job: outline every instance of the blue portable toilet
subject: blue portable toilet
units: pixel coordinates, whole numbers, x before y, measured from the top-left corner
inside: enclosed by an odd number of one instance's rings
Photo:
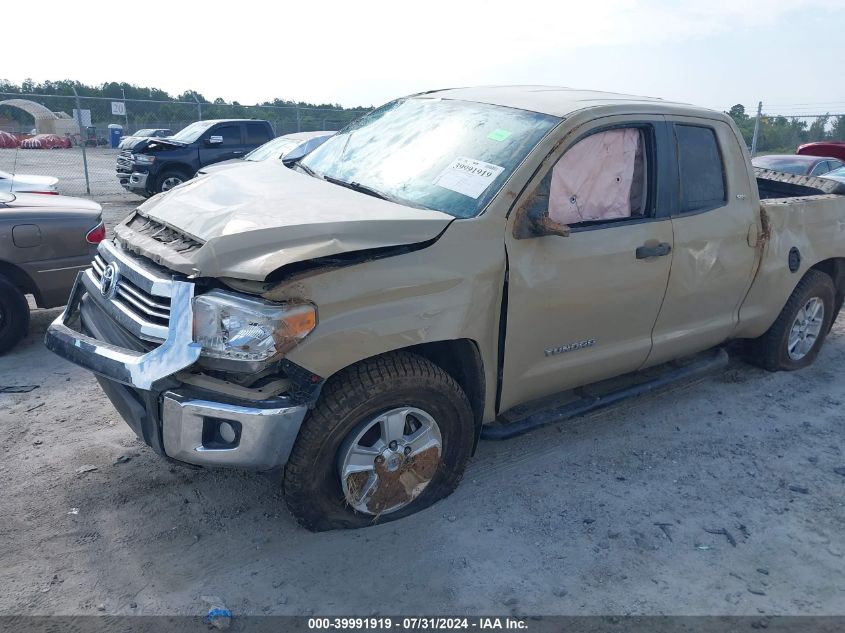
[[[121,138],[123,134],[123,127],[118,124],[108,124],[109,136],[109,143],[111,148],[117,148]]]

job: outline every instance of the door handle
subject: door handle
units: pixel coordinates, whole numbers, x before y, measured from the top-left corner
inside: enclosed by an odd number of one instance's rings
[[[671,252],[672,248],[670,244],[663,242],[653,246],[648,246],[644,245],[637,248],[636,251],[636,259],[645,259],[653,257],[660,257],[668,255]]]
[[[242,150],[236,150],[231,153],[238,155],[238,154],[242,154],[245,152]]]

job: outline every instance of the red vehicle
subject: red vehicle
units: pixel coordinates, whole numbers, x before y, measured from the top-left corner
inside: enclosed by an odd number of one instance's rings
[[[69,138],[60,136],[53,134],[38,134],[30,138],[23,140],[20,144],[20,148],[31,149],[58,149],[71,147],[71,142]]]
[[[8,132],[4,131],[0,131],[0,148],[16,148],[19,146],[19,142],[17,138],[12,134]]]
[[[845,141],[824,141],[822,142],[815,142],[804,144],[798,147],[795,154],[804,155],[809,155],[823,157],[833,157],[845,162]]]

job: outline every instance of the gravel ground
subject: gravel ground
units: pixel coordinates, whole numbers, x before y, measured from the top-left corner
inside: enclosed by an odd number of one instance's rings
[[[504,442],[482,442],[457,493],[410,519],[356,531],[313,534],[299,528],[285,510],[278,475],[195,469],[163,461],[137,440],[86,372],[50,354],[41,343],[46,326],[58,311],[34,311],[32,335],[0,361],[0,384],[38,386],[27,394],[0,393],[0,477],[4,483],[0,516],[0,614],[201,614],[208,608],[202,595],[220,595],[234,614],[477,614],[845,614],[845,453],[843,449],[845,322],[840,320],[815,366],[797,373],[770,374],[735,360],[727,370],[686,386],[636,399],[620,407]]]

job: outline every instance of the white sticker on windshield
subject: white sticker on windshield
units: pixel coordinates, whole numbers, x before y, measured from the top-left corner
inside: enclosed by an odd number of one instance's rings
[[[504,167],[465,157],[458,157],[434,179],[434,184],[467,196],[477,199],[504,170]]]

